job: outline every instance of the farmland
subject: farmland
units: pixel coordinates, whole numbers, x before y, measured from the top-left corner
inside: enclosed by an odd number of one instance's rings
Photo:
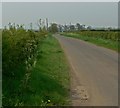
[[[79,32],[65,32],[60,34],[70,37],[76,38],[89,42],[96,44],[96,45],[105,47],[113,50],[118,51],[118,40],[119,42],[118,32],[116,31],[117,32],[113,31],[83,31]]]

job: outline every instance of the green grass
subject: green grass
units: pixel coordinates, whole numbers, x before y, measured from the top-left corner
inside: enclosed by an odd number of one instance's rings
[[[2,94],[1,96],[2,92],[2,70],[1,72],[2,68],[2,30],[0,28],[0,108],[2,105]]]
[[[40,53],[37,60],[38,60],[36,66],[33,70],[31,77],[30,85],[33,92],[33,96],[28,95],[31,97],[25,96],[29,99],[26,99],[26,100],[30,99],[31,100],[25,103],[28,105],[39,105],[43,104],[52,105],[63,105],[68,104],[69,96],[69,91],[68,93],[69,87],[69,68],[67,64],[66,60],[64,56],[64,54],[57,40],[51,36],[49,36],[42,42],[42,46],[40,46],[39,53]],[[48,101],[49,100],[52,102],[48,103]]]
[[[118,41],[114,41],[109,39],[98,38],[94,37],[90,36],[92,37],[88,36],[84,36],[79,34],[73,33],[61,33],[62,35],[75,38],[83,40],[89,42],[93,43],[99,46],[100,46],[111,49],[118,52]]]
[[[23,94],[25,90],[24,91],[22,85],[22,81],[24,74],[25,70],[25,66],[24,65],[20,65],[19,67],[14,70],[18,75],[20,77],[15,78],[15,77],[4,76],[3,74],[2,79],[2,89],[3,93],[2,91],[3,95],[2,100],[2,105],[5,106],[13,106],[22,104],[23,96]]]
[[[2,53],[2,30],[0,28],[0,50]]]
[[[56,106],[65,105],[69,105],[70,103],[69,91],[70,87],[69,74],[69,66],[66,59],[63,51],[57,40],[53,37],[49,35],[49,36],[42,40],[42,42],[39,46],[38,50],[39,54],[38,54],[36,66],[32,69],[31,76],[27,86],[27,89],[24,89],[23,85],[21,85],[20,79],[14,79],[14,83],[12,79],[7,78],[8,82],[4,87],[5,91],[8,87],[8,91],[3,93],[8,97],[3,97],[4,101],[3,105],[7,105],[26,106],[50,106],[54,105]],[[24,71],[24,66],[21,66],[20,69],[15,70],[21,75],[18,76],[22,76],[22,71]]]

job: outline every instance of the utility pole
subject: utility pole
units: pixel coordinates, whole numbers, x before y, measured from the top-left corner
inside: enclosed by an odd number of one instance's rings
[[[48,32],[48,18],[46,18],[46,26]]]
[[[14,31],[16,28],[15,27],[15,23],[13,23],[13,25]]]
[[[45,20],[43,20],[42,23],[42,30],[45,26]]]
[[[41,24],[41,19],[39,19],[39,23],[38,24],[40,32],[41,31],[41,27],[42,23]]]
[[[8,23],[9,29],[11,29],[11,23],[10,22]]]

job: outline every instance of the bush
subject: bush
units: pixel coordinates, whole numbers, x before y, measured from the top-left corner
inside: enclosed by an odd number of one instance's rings
[[[15,76],[16,73],[14,72],[15,68],[20,67],[18,66],[24,63],[26,66],[27,69],[29,67],[34,64],[33,63],[35,60],[35,58],[37,54],[37,48],[39,41],[44,37],[42,36],[46,34],[44,33],[36,33],[32,31],[27,31],[23,29],[20,29],[16,30],[3,30],[2,35],[2,60],[3,68],[2,66],[3,75],[8,76]]]

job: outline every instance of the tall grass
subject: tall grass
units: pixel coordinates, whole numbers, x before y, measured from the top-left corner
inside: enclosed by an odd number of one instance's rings
[[[38,54],[38,52],[37,50],[39,45],[46,34],[45,32],[41,32],[35,33],[34,31],[30,30],[26,31],[25,29],[21,28],[17,29],[11,28],[10,30],[4,29],[2,33],[2,71],[3,81],[2,79],[3,85],[3,105],[8,105],[13,106],[22,104],[19,99],[18,97],[27,89],[29,80],[31,77],[32,66],[33,67],[34,67],[36,62],[36,58]],[[12,96],[14,97],[11,97]]]
[[[2,105],[2,29],[0,29],[0,108]]]

